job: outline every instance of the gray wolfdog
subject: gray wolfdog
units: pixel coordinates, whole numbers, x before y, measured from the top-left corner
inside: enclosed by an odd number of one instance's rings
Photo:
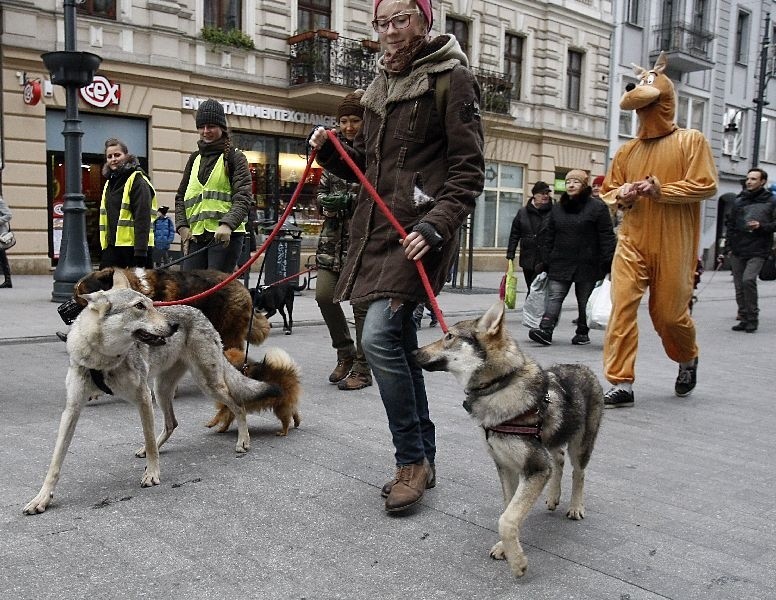
[[[156,309],[149,298],[129,288],[128,281],[117,273],[110,291],[99,291],[83,296],[88,304],[75,321],[68,336],[67,345],[70,361],[66,379],[67,400],[61,419],[52,459],[41,490],[22,510],[27,514],[43,513],[50,502],[82,408],[90,396],[101,392],[116,393],[139,407],[145,446],[135,454],[146,457],[146,467],[141,480],[142,488],[160,484],[159,448],[170,436],[177,425],[172,403],[176,385],[188,370],[202,391],[214,400],[227,406],[235,415],[238,423],[237,453],[246,452],[250,447],[245,408],[245,403],[280,393],[277,386],[245,377],[229,363],[223,354],[220,337],[210,322],[198,309],[188,306],[173,306]],[[165,427],[156,439],[149,379],[153,380],[155,398],[164,414]]]
[[[488,450],[496,465],[503,493],[505,509],[499,520],[499,542],[490,549],[491,558],[507,560],[515,576],[523,576],[527,567],[527,560],[519,541],[520,525],[549,480],[549,488],[546,503],[549,510],[555,510],[560,500],[565,445],[573,468],[571,501],[567,516],[575,520],[584,518],[583,492],[584,473],[593,449],[603,410],[603,391],[598,379],[590,369],[582,365],[562,364],[543,369],[533,360],[522,353],[504,326],[504,304],[498,301],[479,319],[460,322],[451,327],[443,339],[418,349],[415,356],[417,363],[426,370],[451,372],[464,388],[466,396],[463,406],[481,426]]]

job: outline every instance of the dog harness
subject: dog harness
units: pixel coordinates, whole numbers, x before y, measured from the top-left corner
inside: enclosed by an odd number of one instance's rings
[[[532,409],[499,424],[485,428],[486,440],[492,432],[501,434],[531,436],[540,439],[543,421],[543,412],[542,407]],[[545,396],[545,407],[550,401],[548,392]]]

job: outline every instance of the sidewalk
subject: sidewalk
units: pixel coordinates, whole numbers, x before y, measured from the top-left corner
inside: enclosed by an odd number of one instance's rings
[[[412,513],[402,517],[387,516],[378,490],[392,473],[391,443],[377,387],[345,393],[325,381],[336,359],[310,290],[301,293],[294,307],[299,326],[290,337],[275,327],[264,346],[285,348],[302,367],[302,424],[285,438],[274,436],[278,423],[272,414],[248,415],[253,448],[247,455],[234,455],[235,429],[221,435],[202,427],[215,410],[188,379],[181,384],[175,403],[179,427],[161,452],[162,485],[140,489],[143,461],[132,456],[142,439],[136,408],[113,397],[101,397],[84,407],[51,507],[42,515],[26,518],[20,510],[39,490],[49,462],[64,401],[65,347],[52,333],[63,326],[50,299],[50,277],[15,276],[13,290],[0,290],[0,340],[3,484],[0,488],[0,596],[3,600],[162,599],[399,599],[770,600],[775,597],[776,533],[771,512],[776,486],[773,464],[776,421],[773,390],[776,282],[761,284],[761,328],[755,335],[731,332],[735,308],[730,274],[705,274],[694,313],[701,351],[698,388],[686,399],[672,395],[677,366],[666,358],[642,305],[634,408],[607,411],[586,477],[586,519],[575,523],[565,518],[571,482],[566,472],[560,509],[549,513],[540,500],[520,528],[529,566],[525,578],[513,579],[506,564],[489,559],[488,550],[497,540],[502,491],[480,433],[460,405],[465,397],[453,378],[443,373],[426,374],[432,414],[437,427],[437,483]],[[543,364],[580,361],[601,376],[602,331],[592,331],[590,346],[571,346],[574,312],[566,305],[551,348],[529,342],[518,310],[508,311],[508,327],[523,349]],[[438,298],[449,323],[484,311],[494,299],[501,273],[475,274],[475,287],[494,290],[483,295],[444,291]],[[442,335],[425,321],[419,337],[424,344]]]

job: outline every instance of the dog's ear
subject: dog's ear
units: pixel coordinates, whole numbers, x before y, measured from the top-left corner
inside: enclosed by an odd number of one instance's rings
[[[480,319],[478,323],[478,328],[489,335],[495,335],[500,332],[505,312],[505,307],[504,302],[499,300],[491,306],[488,310]]]
[[[116,269],[113,274],[113,289],[131,289],[129,281],[127,277],[123,271]]]
[[[91,293],[78,296],[87,303],[87,308],[95,311],[100,314],[104,314],[111,308],[111,304],[105,292],[101,291],[98,291]]]

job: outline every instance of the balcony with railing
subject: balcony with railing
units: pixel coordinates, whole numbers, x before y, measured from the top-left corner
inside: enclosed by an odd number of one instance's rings
[[[650,57],[653,61],[662,50],[667,54],[669,68],[675,71],[684,72],[690,72],[713,69],[714,64],[712,54],[712,42],[716,34],[685,22],[673,22],[669,25],[656,27],[653,31],[654,36]]]
[[[359,40],[349,39],[329,30],[307,31],[289,38],[290,52],[290,76],[289,83],[292,87],[308,84],[329,84],[341,86],[349,89],[364,88],[372,81],[376,72],[377,49],[376,42],[369,40]]]
[[[507,73],[487,70],[476,67],[471,68],[480,86],[481,93],[480,102],[482,111],[506,115],[510,115],[510,108],[512,97],[512,83]]]

